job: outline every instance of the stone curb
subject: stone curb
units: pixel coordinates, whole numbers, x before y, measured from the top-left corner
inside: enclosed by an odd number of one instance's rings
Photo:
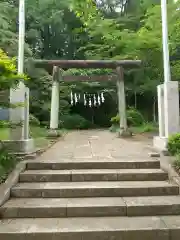
[[[0,208],[10,197],[10,192],[12,187],[17,184],[19,180],[19,176],[21,172],[25,170],[26,166],[26,161],[21,161],[23,162],[19,162],[16,166],[14,170],[10,173],[6,181],[0,185]]]
[[[180,193],[180,177],[173,167],[172,164],[173,160],[170,156],[168,152],[169,151],[163,152],[165,151],[161,152],[158,151],[153,147],[148,146],[148,149],[152,151],[152,153],[149,153],[149,157],[159,158],[160,159],[161,167],[162,170],[168,173],[169,180],[170,182],[179,186],[179,195]]]
[[[180,190],[180,177],[171,164],[165,165],[163,162],[164,158],[162,156],[161,165],[162,170],[163,170],[168,173],[169,179],[170,182],[178,185]]]

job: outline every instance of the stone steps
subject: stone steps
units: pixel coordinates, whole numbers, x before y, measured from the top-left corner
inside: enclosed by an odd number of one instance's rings
[[[113,182],[63,182],[41,183],[20,183],[13,187],[11,191],[11,196],[19,198],[21,197],[26,198],[30,197],[31,198],[41,198],[39,197],[48,198],[69,198],[74,197],[72,198],[79,197],[116,197],[139,196],[156,196],[171,195],[175,195],[179,194],[179,187],[168,182],[164,181],[117,181]]]
[[[162,198],[154,196],[156,197],[128,197],[122,198],[118,197],[100,198],[59,198],[55,199],[49,198],[44,199],[40,198],[35,199],[31,198],[26,199],[22,198],[18,199],[12,199],[6,203],[3,207],[0,208],[0,216],[3,218],[46,218],[77,217],[91,217],[114,216],[145,216],[176,215],[180,214],[180,196],[163,196]]]
[[[82,169],[80,170],[29,170],[24,172],[20,174],[20,178],[19,181],[22,182],[68,182],[99,181],[159,181],[168,180],[168,174],[159,169]]]
[[[156,159],[144,159],[132,160],[128,158],[124,160],[112,159],[79,159],[55,161],[29,161],[24,172],[20,174],[19,183],[11,189],[11,199],[4,204],[0,209],[0,239],[6,240],[107,240],[179,240],[180,232],[180,204],[179,187],[168,182],[168,175],[160,169],[160,162]]]
[[[162,216],[163,217],[106,217],[84,218],[49,218],[43,219],[39,218],[33,219],[19,219],[3,220],[0,224],[0,239],[5,240],[37,240],[41,239],[46,240],[106,240],[138,240],[142,239],[151,240],[179,240],[180,232],[180,216],[172,216],[166,217]]]
[[[133,161],[130,157],[130,159],[121,160],[115,159],[89,159],[83,160],[85,159],[73,160],[66,160],[60,159],[62,160],[58,162],[56,161],[36,161],[28,162],[27,165],[27,170],[51,170],[49,169],[58,170],[62,170],[83,169],[159,169],[160,167],[160,161],[156,159],[149,159],[151,158],[145,159],[133,159]]]

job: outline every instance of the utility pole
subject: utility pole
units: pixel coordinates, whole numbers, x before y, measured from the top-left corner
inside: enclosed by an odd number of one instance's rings
[[[164,72],[164,82],[168,82],[171,81],[170,65],[169,54],[168,36],[168,28],[167,11],[167,0],[161,0],[161,5],[162,23],[162,34],[163,50],[163,54]]]
[[[23,74],[24,72],[24,51],[25,35],[25,0],[19,0],[19,34],[18,51],[18,72],[19,74]]]

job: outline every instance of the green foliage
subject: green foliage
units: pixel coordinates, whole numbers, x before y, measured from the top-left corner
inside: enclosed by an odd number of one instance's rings
[[[61,127],[67,129],[88,129],[93,126],[92,125],[91,122],[90,122],[81,116],[77,114],[74,114],[70,115],[65,115],[61,117],[60,122],[61,120],[60,125]]]
[[[176,153],[175,159],[173,163],[174,168],[179,172],[180,172],[180,153],[178,153],[177,155]]]
[[[30,114],[29,119],[30,125],[33,126],[39,126],[40,124],[40,122],[34,115]]]
[[[1,120],[0,121],[0,128],[8,128],[10,125],[9,121]]]
[[[170,154],[174,156],[175,155],[180,153],[180,134],[178,133],[179,134],[175,134],[169,137],[168,142],[168,143],[167,147]]]
[[[15,87],[19,83],[20,79],[27,79],[25,78],[27,77],[18,75],[16,70],[15,59],[8,57],[0,48],[0,87],[1,91],[3,90],[7,90],[11,87]]]
[[[144,119],[142,115],[137,109],[133,108],[129,108],[127,111],[127,121],[129,126],[139,126],[143,124],[145,120]],[[119,125],[120,117],[119,115],[114,116],[116,117],[111,118],[111,123],[117,125]]]
[[[158,130],[158,126],[154,123],[149,122],[145,122],[141,125],[136,127],[131,127],[132,132],[135,133],[140,133],[138,134],[147,133],[156,133]]]
[[[138,126],[143,124],[145,120],[144,119],[141,113],[136,109],[132,107],[128,109],[127,112],[127,120],[129,125],[132,126]]]
[[[147,122],[144,122],[144,123],[138,126],[130,126],[130,128],[129,128],[132,133],[135,134],[151,133],[154,133],[158,131],[158,128],[156,124]],[[120,129],[119,125],[115,124],[114,124],[109,128],[110,132],[111,132],[115,133],[120,131]]]
[[[7,150],[1,145],[0,154],[0,184],[5,181],[9,173],[13,170],[16,165],[18,161],[18,160],[13,154],[9,154]]]
[[[49,122],[51,98],[52,74],[52,68],[42,69],[35,68],[30,58],[47,59],[131,59],[141,59],[143,63],[141,68],[136,70],[132,69],[125,72],[125,81],[127,105],[138,107],[142,112],[146,112],[149,117],[145,121],[152,121],[153,104],[156,105],[156,87],[163,79],[161,20],[160,0],[104,0],[100,1],[88,0],[31,0],[26,2],[26,34],[25,57],[25,72],[31,80],[26,82],[30,90],[30,112],[38,119],[47,126],[49,126]],[[111,117],[117,112],[117,104],[116,85],[114,82],[102,83],[70,83],[67,85],[61,82],[60,87],[60,117],[71,113],[80,115],[99,126],[107,127]],[[17,26],[18,8],[18,1],[12,0],[0,0],[0,48],[9,56],[17,56],[18,40],[18,30]],[[176,11],[177,5],[172,1],[168,1],[169,37],[170,54],[173,59],[171,63],[172,80],[180,80],[180,62],[179,58],[180,40],[180,22],[179,11]],[[85,107],[81,104],[71,107],[69,98],[71,89],[80,93],[94,94],[102,91],[106,93],[107,100],[101,107],[91,108]],[[8,76],[9,72],[3,69],[3,76],[0,83],[0,90],[7,89],[12,85],[18,84],[16,69],[14,69],[11,77]],[[82,75],[91,75],[113,74],[109,71],[95,70],[76,70],[66,71],[65,74]],[[135,117],[133,111],[128,116],[128,123],[133,126],[141,123],[137,123],[141,117]],[[8,58],[13,61],[15,59]]]
[[[118,113],[116,116],[111,118],[111,123],[113,124],[117,124],[115,125],[119,124],[120,120],[120,117]]]

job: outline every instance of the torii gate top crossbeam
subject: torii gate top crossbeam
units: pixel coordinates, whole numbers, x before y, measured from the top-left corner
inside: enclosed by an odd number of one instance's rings
[[[84,68],[82,69],[91,68],[100,68],[115,69],[120,66],[124,68],[137,67],[141,65],[141,61],[139,60],[120,60],[116,61],[110,60],[35,60],[34,62],[36,67],[43,67],[45,68],[49,66],[58,66],[58,67],[67,69],[74,68]]]

